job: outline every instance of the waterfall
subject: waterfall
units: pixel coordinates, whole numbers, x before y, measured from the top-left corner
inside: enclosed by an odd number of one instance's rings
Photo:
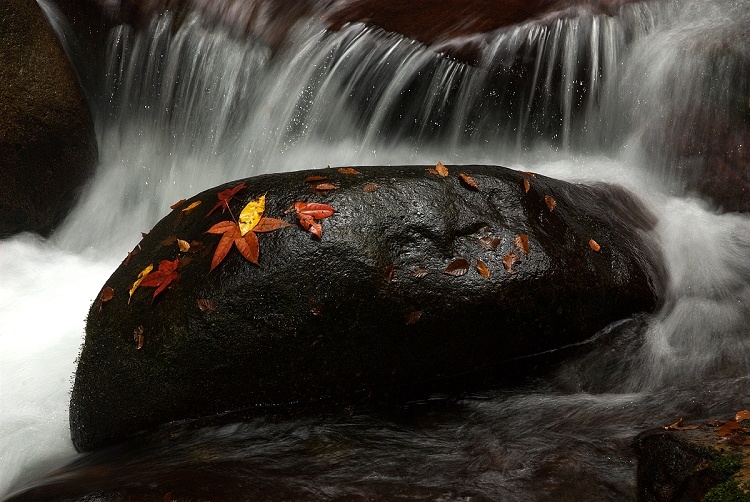
[[[614,16],[589,14],[504,28],[483,38],[477,65],[456,61],[417,42],[358,23],[331,33],[315,20],[301,19],[275,54],[258,40],[242,37],[195,12],[180,20],[166,12],[138,32],[122,24],[109,33],[105,64],[87,86],[103,86],[90,94],[98,134],[101,165],[81,200],[63,226],[46,240],[23,234],[0,242],[0,372],[0,495],[75,456],[67,431],[67,400],[87,310],[110,273],[172,203],[228,180],[265,173],[331,166],[432,163],[487,163],[528,170],[572,181],[618,183],[637,193],[659,217],[657,232],[670,272],[670,292],[658,314],[619,326],[623,352],[598,351],[563,366],[550,380],[518,389],[492,391],[461,401],[443,415],[433,409],[415,425],[362,416],[345,421],[239,425],[196,435],[195,443],[240,438],[261,450],[260,460],[242,452],[259,473],[252,483],[301,485],[323,497],[367,492],[361,479],[387,480],[394,489],[419,488],[451,500],[466,494],[502,500],[550,500],[571,476],[587,486],[592,500],[634,500],[634,462],[627,444],[639,430],[686,418],[728,413],[750,405],[750,220],[745,214],[717,214],[706,202],[685,194],[687,180],[694,174],[662,148],[677,135],[689,134],[694,121],[709,120],[707,106],[747,114],[750,51],[747,1],[673,1],[624,4]],[[329,471],[306,471],[304,460],[328,463]],[[328,445],[331,457],[307,446],[312,442]],[[265,462],[288,466],[278,472],[262,468]]]

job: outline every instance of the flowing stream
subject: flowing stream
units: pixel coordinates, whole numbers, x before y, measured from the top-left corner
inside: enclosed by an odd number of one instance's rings
[[[287,499],[554,500],[635,500],[635,460],[629,443],[642,430],[686,419],[731,415],[750,406],[750,216],[716,213],[706,202],[685,194],[684,173],[645,147],[644,134],[653,131],[654,120],[708,100],[730,103],[737,69],[700,51],[706,45],[721,46],[748,56],[749,1],[694,1],[625,5],[617,16],[585,15],[544,25],[531,23],[501,30],[485,43],[480,64],[473,68],[433,53],[418,43],[355,23],[331,34],[313,20],[297,23],[278,53],[192,14],[177,26],[169,14],[156,18],[140,33],[121,25],[110,32],[106,63],[89,82],[99,141],[100,165],[84,196],[64,225],[47,240],[24,234],[0,242],[0,497],[77,457],[69,438],[67,415],[69,393],[88,309],[111,272],[141,238],[180,199],[232,179],[265,173],[331,166],[407,164],[497,164],[578,182],[612,182],[637,193],[660,219],[656,232],[669,270],[669,289],[661,311],[620,325],[616,343],[561,365],[551,376],[509,389],[492,390],[448,400],[430,400],[395,410],[288,422],[263,420],[186,432],[184,440],[170,449],[132,451],[119,482],[164,469],[186,486],[191,480],[180,469],[202,456],[204,476],[220,479],[222,462],[239,462],[243,467],[232,472],[248,499],[276,495]],[[534,70],[521,78],[511,69],[523,57]]]

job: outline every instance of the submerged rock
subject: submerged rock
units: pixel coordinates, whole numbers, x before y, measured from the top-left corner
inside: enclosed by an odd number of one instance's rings
[[[46,236],[63,219],[76,200],[79,190],[93,172],[97,159],[97,147],[93,123],[86,102],[67,57],[37,4],[34,0],[4,0],[0,5],[0,84],[3,93],[0,99],[0,238],[22,231],[34,231]]]
[[[104,285],[101,298],[91,306],[71,400],[71,437],[79,450],[90,450],[161,423],[242,409],[296,403],[324,406],[371,398],[424,396],[426,392],[445,389],[455,380],[469,383],[521,358],[582,342],[612,322],[656,307],[662,287],[661,259],[645,233],[655,221],[633,196],[616,187],[587,187],[493,166],[450,166],[447,177],[428,172],[424,166],[402,167],[359,167],[352,171],[331,169],[267,175],[246,179],[224,213],[217,209],[207,217],[222,190],[240,185],[238,181],[208,190],[184,202],[158,223]],[[265,217],[286,219],[292,226],[259,235],[259,265],[253,265],[232,248],[221,264],[209,272],[220,236],[205,232],[215,224],[239,215],[244,205],[266,194]],[[286,210],[296,201],[319,202],[335,207],[335,214],[320,221],[322,238],[305,231]],[[155,287],[138,287],[129,299],[129,291],[146,266],[157,268],[162,261],[180,260],[179,278],[154,298]]]

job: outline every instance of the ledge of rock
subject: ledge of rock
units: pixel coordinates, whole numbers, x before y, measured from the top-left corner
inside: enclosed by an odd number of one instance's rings
[[[0,103],[0,238],[22,231],[33,231],[46,235],[63,219],[76,200],[79,190],[93,172],[97,159],[97,147],[93,123],[86,102],[67,57],[35,0],[4,0],[0,5],[0,87],[4,91]]]
[[[740,412],[733,420],[712,420],[690,424],[677,423],[663,428],[644,432],[636,438],[634,445],[638,458],[637,481],[639,502],[746,502],[750,500],[750,412]]]
[[[664,284],[660,256],[647,235],[655,220],[634,197],[621,188],[605,186],[588,187],[494,166],[450,166],[447,177],[427,171],[425,166],[359,167],[353,170],[330,169],[266,175],[233,182],[195,195],[162,219],[106,282],[100,298],[91,306],[71,400],[70,419],[73,442],[79,450],[93,449],[165,422],[272,405],[344,403],[376,397],[424,397],[426,392],[443,390],[455,378],[469,383],[474,375],[489,374],[513,360],[578,344],[616,320],[656,308]],[[208,213],[219,201],[218,193],[244,183],[228,206],[236,217],[248,203],[266,194],[265,217],[287,220],[290,226],[258,235],[259,265],[246,261],[235,247],[211,273],[212,259],[221,237],[205,232],[220,221],[231,221],[230,211]],[[179,259],[178,278],[154,298],[155,287],[138,287],[129,299],[129,291],[144,268]],[[336,211],[321,221],[321,239],[304,230],[287,209],[297,201],[325,203]]]

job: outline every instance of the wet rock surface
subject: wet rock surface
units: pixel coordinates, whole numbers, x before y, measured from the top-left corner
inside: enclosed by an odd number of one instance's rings
[[[46,236],[65,216],[74,203],[81,187],[92,173],[97,160],[97,149],[93,122],[83,95],[65,54],[35,0],[8,0],[0,3],[0,86],[4,90],[0,102],[0,237],[23,231],[34,231]]]
[[[686,423],[644,432],[635,439],[634,446],[638,459],[637,479],[638,489],[638,500],[642,502],[681,502],[696,501],[717,502],[730,501],[739,502],[750,500],[750,440],[746,431],[750,421],[706,420],[708,421]]]
[[[645,234],[655,221],[633,197],[619,187],[586,187],[493,166],[450,166],[447,178],[426,171],[426,166],[360,168],[353,175],[330,169],[250,177],[229,206],[236,217],[247,202],[266,194],[265,217],[285,219],[293,226],[258,235],[260,255],[257,267],[232,248],[222,263],[208,273],[220,236],[205,233],[215,223],[232,218],[218,210],[206,218],[221,190],[237,186],[240,181],[214,188],[189,199],[159,222],[102,288],[113,288],[113,299],[93,302],[71,400],[71,433],[77,449],[90,450],[166,422],[244,409],[260,413],[275,405],[326,407],[382,397],[409,398],[483,378],[515,360],[582,342],[613,321],[656,308],[663,283],[659,255]],[[129,301],[129,291],[141,271],[164,260],[180,260],[179,279],[153,299],[154,288],[140,286]],[[285,210],[296,201],[325,203],[336,209],[335,214],[321,221],[322,239],[303,230]],[[305,179],[320,175],[336,189],[319,190]],[[460,179],[459,172],[472,176],[479,192]],[[180,251],[178,239],[191,243],[191,250]],[[479,259],[487,266],[483,275],[477,267]],[[528,254],[519,237],[528,237]]]

